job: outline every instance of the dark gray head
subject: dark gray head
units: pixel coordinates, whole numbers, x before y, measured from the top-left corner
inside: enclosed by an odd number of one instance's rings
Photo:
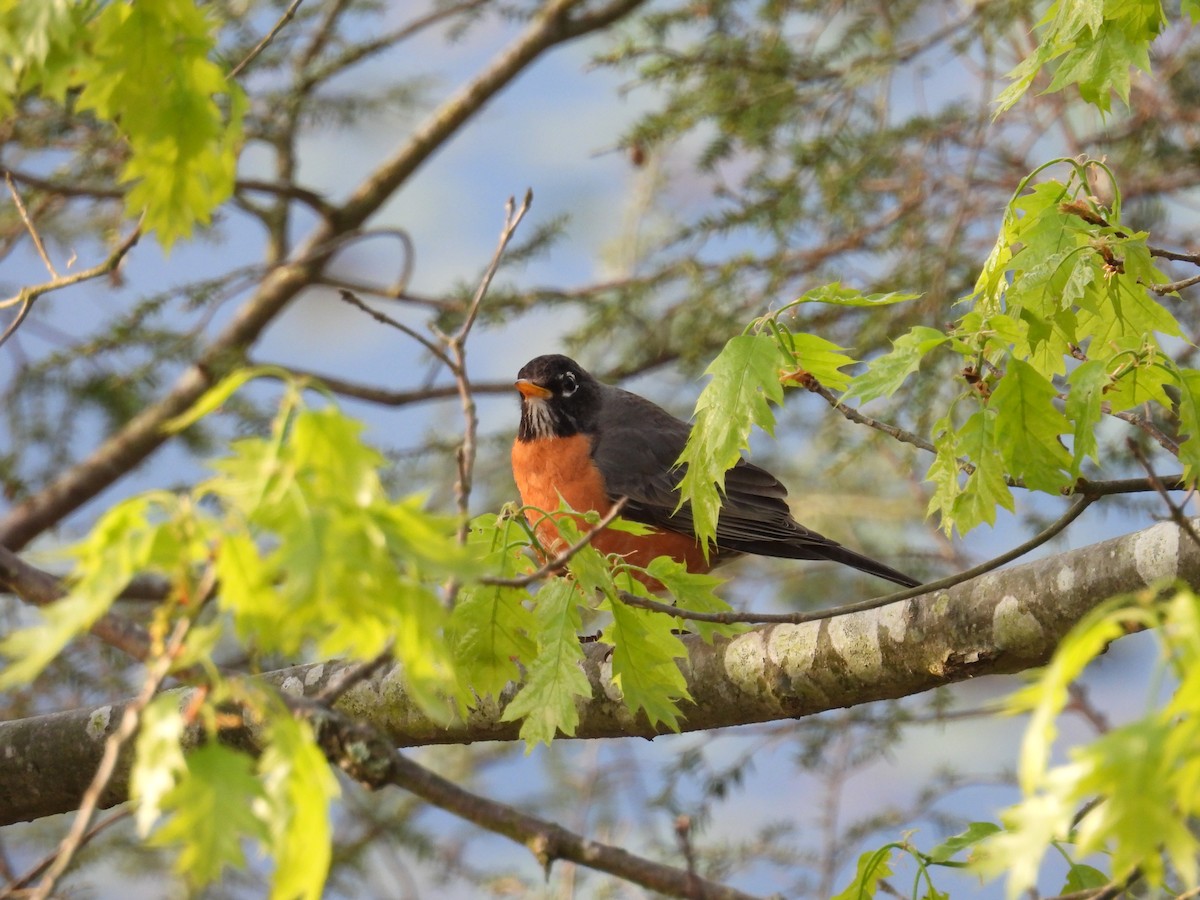
[[[553,437],[568,437],[579,433],[590,434],[594,432],[600,409],[603,386],[573,360],[563,355],[554,354],[536,357],[520,369],[515,386],[521,395],[521,420],[518,436],[520,440]]]

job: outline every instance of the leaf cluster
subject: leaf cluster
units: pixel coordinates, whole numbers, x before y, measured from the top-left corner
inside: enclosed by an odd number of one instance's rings
[[[135,217],[144,214],[144,226],[155,231],[164,248],[210,221],[213,211],[232,194],[245,100],[241,90],[212,58],[217,44],[218,21],[192,0],[148,0],[134,4],[82,2],[78,0],[15,0],[0,7],[0,117],[10,116],[21,97],[31,92],[81,113],[88,113],[114,126],[129,147],[119,179],[131,185],[125,195],[126,214]]]
[[[598,517],[565,509],[553,514],[564,539],[581,546],[565,563],[565,577],[551,578],[531,593],[520,580],[538,567],[524,517],[484,515],[473,523],[465,547],[456,541],[454,520],[428,512],[420,496],[390,500],[380,479],[384,457],[361,441],[361,426],[331,405],[313,408],[303,401],[309,384],[285,379],[285,393],[268,434],[238,439],[212,466],[215,474],[186,493],[152,492],[118,503],[103,515],[90,535],[70,550],[75,566],[67,596],[43,609],[38,623],[0,639],[0,652],[7,660],[0,687],[33,681],[74,640],[106,614],[134,576],[157,575],[170,585],[170,593],[152,614],[150,657],[169,656],[171,670],[203,685],[184,704],[175,694],[158,697],[144,712],[130,788],[141,834],[157,844],[180,847],[177,869],[196,885],[209,884],[228,866],[242,866],[245,841],[256,841],[275,862],[272,896],[318,896],[329,864],[329,804],[338,791],[311,728],[267,688],[219,669],[213,654],[235,642],[256,660],[264,654],[369,661],[388,653],[401,665],[407,695],[435,720],[445,720],[523,682],[503,713],[531,746],[577,730],[579,698],[590,698],[591,686],[581,667],[583,622],[606,620],[600,637],[611,646],[611,685],[630,712],[657,726],[678,730],[688,692],[679,661],[686,656],[678,618],[625,604],[622,593],[653,598],[647,580],[665,586],[681,609],[716,613],[730,608],[712,592],[720,581],[662,557],[645,570],[605,557],[583,541],[586,522]],[[281,375],[270,369],[242,369],[227,377],[167,427],[183,431],[222,407],[252,378]],[[261,753],[253,757],[216,739],[231,728],[248,729]],[[452,610],[443,606],[441,587],[450,581],[459,585]],[[171,650],[165,636],[188,623],[183,646]],[[696,629],[707,639],[739,629],[701,624]],[[645,526],[617,521],[611,527],[637,531]]]
[[[816,289],[772,315],[754,321],[743,336],[731,340],[707,371],[713,378],[697,402],[695,427],[679,463],[687,467],[680,483],[683,500],[697,509],[697,524],[706,540],[713,536],[724,472],[735,463],[755,424],[769,433],[775,421],[767,401],[781,403],[783,384],[819,384],[843,392],[843,399],[865,402],[891,396],[930,359],[960,375],[933,429],[934,458],[926,476],[934,488],[928,508],[948,534],[994,523],[999,508],[1014,510],[1013,486],[1050,493],[1068,492],[1089,464],[1102,465],[1095,430],[1102,417],[1142,407],[1178,423],[1178,432],[1163,443],[1182,461],[1186,478],[1194,479],[1200,455],[1200,372],[1175,361],[1164,342],[1185,337],[1181,325],[1154,289],[1167,279],[1155,265],[1145,234],[1121,223],[1120,193],[1113,180],[1114,203],[1106,208],[1091,195],[1087,178],[1089,167],[1113,176],[1100,162],[1056,160],[1024,179],[1005,211],[1001,231],[960,317],[946,329],[917,325],[895,339],[891,351],[873,359],[852,379],[842,370],[856,362],[840,348],[814,335],[791,333],[785,319],[802,302],[866,306],[912,299],[912,295],[860,296],[837,285]],[[1069,168],[1065,181],[1035,179],[1053,164]]]

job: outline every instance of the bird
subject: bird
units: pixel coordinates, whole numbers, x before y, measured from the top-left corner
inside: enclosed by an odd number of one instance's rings
[[[679,506],[678,484],[685,467],[676,463],[688,439],[690,426],[645,397],[599,381],[572,359],[559,353],[535,357],[519,370],[514,386],[520,395],[520,422],[512,450],[513,473],[530,525],[544,548],[557,552],[566,546],[553,519],[544,513],[559,510],[563,501],[573,510],[607,515],[623,496],[622,517],[650,527],[650,533],[639,535],[606,528],[591,538],[592,545],[605,554],[617,554],[633,565],[644,567],[657,556],[666,555],[686,565],[690,572],[707,572],[713,566],[744,554],[807,560],[830,560],[907,587],[917,587],[921,582],[889,566],[850,549],[799,524],[791,514],[784,485],[772,474],[742,457],[726,474],[723,504],[717,521],[715,545],[707,554],[697,537],[689,503]]]

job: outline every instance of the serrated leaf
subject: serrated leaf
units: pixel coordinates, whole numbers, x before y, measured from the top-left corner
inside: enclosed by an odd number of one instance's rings
[[[923,296],[918,293],[896,292],[865,294],[858,290],[845,287],[837,281],[808,291],[794,302],[797,303],[816,302],[839,306],[860,307],[877,307],[910,301]]]
[[[284,381],[290,377],[286,371],[274,366],[256,366],[237,369],[207,390],[185,413],[170,419],[161,426],[163,431],[170,434],[179,432],[220,408],[239,389],[251,380],[262,377],[277,377]]]
[[[1177,369],[1176,382],[1180,390],[1179,411],[1181,433],[1187,436],[1179,445],[1179,457],[1184,466],[1184,479],[1190,482],[1195,480],[1200,472],[1200,370],[1192,369]]]
[[[612,662],[613,682],[620,689],[626,706],[635,713],[642,711],[652,726],[663,723],[673,731],[679,731],[680,710],[677,701],[691,698],[686,686],[686,680],[675,659],[686,658],[687,651],[679,637],[673,633],[676,619],[663,614],[630,606],[618,600],[611,600],[608,605],[613,617],[612,623],[605,633],[605,640],[613,646]]]
[[[1110,381],[1103,360],[1089,360],[1076,368],[1070,375],[1068,380],[1070,387],[1065,406],[1065,415],[1074,424],[1073,439],[1072,473],[1078,475],[1083,459],[1090,458],[1098,462],[1098,447],[1095,431],[1103,415],[1104,389]]]
[[[926,853],[934,863],[947,862],[963,850],[974,846],[986,838],[1000,831],[1000,826],[990,822],[972,822],[966,830],[947,839]]]
[[[936,487],[927,505],[926,516],[939,515],[943,532],[949,536],[957,524],[955,517],[956,503],[961,492],[958,435],[951,427],[948,419],[944,418],[934,425],[935,457],[924,477]]]
[[[697,400],[692,431],[677,464],[687,466],[680,483],[680,506],[690,502],[697,538],[706,549],[714,542],[726,471],[735,464],[748,444],[750,430],[755,425],[772,434],[775,419],[768,403],[780,404],[784,395],[778,374],[791,363],[771,334],[751,334],[732,338],[705,372],[712,378]]]
[[[1007,369],[994,391],[987,406],[996,413],[996,434],[1001,454],[1010,473],[1023,479],[1028,487],[1048,492],[1056,492],[1070,481],[1071,458],[1058,436],[1071,431],[1070,423],[1054,405],[1057,393],[1048,379],[1023,360],[1011,359]]]
[[[329,805],[341,792],[323,753],[317,745],[310,725],[281,712],[273,716],[266,732],[266,744],[258,765],[270,811],[270,852],[275,864],[270,896],[276,900],[291,900],[298,897],[315,900],[321,896],[330,865],[332,836]]]
[[[84,633],[108,611],[117,596],[135,575],[144,573],[156,559],[168,558],[172,555],[168,546],[176,536],[157,521],[155,497],[145,495],[119,502],[104,514],[88,536],[70,551],[76,559],[75,575],[67,596],[39,609],[40,623],[12,633],[0,640],[0,655],[9,660],[0,674],[0,688],[9,688],[32,680],[53,660],[72,639]]]
[[[208,11],[191,0],[141,0],[136,4],[114,3],[101,6],[90,22],[87,54],[83,54],[75,78],[84,86],[77,101],[80,110],[91,110],[101,118],[118,123],[132,150],[120,178],[133,184],[126,198],[127,213],[135,217],[145,210],[145,226],[156,231],[159,242],[167,249],[177,238],[188,236],[196,224],[208,224],[214,209],[232,194],[245,100],[240,88],[210,56],[215,52],[217,24]],[[226,98],[229,116],[223,111],[218,96]]]
[[[450,628],[455,637],[454,648],[456,669],[461,672],[467,686],[479,697],[497,696],[509,682],[518,680],[520,675],[519,661],[534,659],[537,647],[532,637],[534,630],[534,615],[524,604],[529,594],[523,589],[489,586],[480,586],[462,590],[451,616]]]
[[[684,564],[665,556],[654,559],[646,569],[649,575],[663,585],[679,608],[694,612],[713,613],[731,611],[732,607],[713,592],[724,580],[714,575],[690,572]],[[745,625],[717,625],[691,620],[680,620],[710,644],[715,635],[731,636],[747,629]]]
[[[879,882],[892,874],[891,859],[894,849],[891,845],[879,849],[863,853],[858,859],[854,878],[847,887],[835,895],[829,900],[868,900],[875,896]]]
[[[988,408],[977,411],[965,422],[958,435],[958,449],[975,467],[954,499],[954,524],[963,535],[980,523],[995,525],[997,506],[1014,512],[1015,502],[1006,480],[1004,464],[996,433],[996,417]]]
[[[814,334],[787,334],[787,341],[791,346],[795,368],[811,376],[823,385],[835,391],[845,390],[849,383],[849,376],[840,370],[855,363],[854,359],[841,352],[843,348]],[[784,376],[785,380],[789,380],[792,376]]]
[[[169,794],[186,770],[186,763],[180,743],[184,733],[185,723],[179,708],[179,698],[171,693],[157,697],[143,709],[138,729],[134,762],[130,774],[130,798],[136,809],[136,822],[138,835],[145,838],[161,815],[163,799]]]
[[[865,371],[851,380],[846,391],[846,398],[857,398],[864,403],[877,398],[892,395],[910,374],[916,372],[927,353],[951,340],[946,334],[936,329],[923,326],[916,326],[893,342],[893,350],[869,362]]]
[[[253,771],[254,761],[247,755],[215,743],[207,743],[186,756],[186,770],[175,787],[163,799],[162,807],[170,816],[148,841],[155,846],[180,846],[175,869],[195,886],[203,886],[217,880],[225,866],[244,867],[243,842],[248,839],[267,840],[267,828],[254,812],[257,803],[264,798],[264,792]]]
[[[581,625],[580,600],[573,585],[567,579],[554,579],[541,587],[535,598],[535,615],[538,625],[538,653],[529,665],[525,683],[503,712],[502,721],[522,720],[520,735],[530,751],[539,741],[549,744],[558,732],[573,736],[580,720],[575,704],[576,697],[591,697],[591,685],[581,668],[583,653],[579,638]]]

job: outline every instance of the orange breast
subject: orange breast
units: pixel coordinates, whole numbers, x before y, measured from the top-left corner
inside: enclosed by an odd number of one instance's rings
[[[526,516],[544,547],[552,551],[562,550],[567,545],[554,522],[561,517],[549,515],[560,507],[560,497],[575,510],[607,514],[612,506],[602,475],[592,461],[590,440],[582,434],[565,438],[546,438],[515,442],[512,451],[513,473],[524,505],[538,509],[526,509]],[[685,563],[690,571],[703,572],[709,568],[698,543],[692,536],[661,530],[642,537],[605,528],[591,543],[604,554],[618,554],[634,565],[645,566],[657,556],[666,555]],[[662,587],[657,583],[644,579],[655,591]],[[572,517],[582,529],[587,527],[579,517]]]

